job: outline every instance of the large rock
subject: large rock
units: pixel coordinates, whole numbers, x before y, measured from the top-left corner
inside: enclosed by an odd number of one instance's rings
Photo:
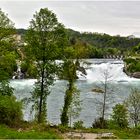
[[[135,72],[130,75],[135,78],[140,78],[140,72]]]

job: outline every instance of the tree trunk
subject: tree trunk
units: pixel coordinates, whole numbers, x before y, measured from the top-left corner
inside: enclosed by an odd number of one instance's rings
[[[44,66],[43,69],[41,73],[41,90],[40,97],[39,106],[38,119],[38,123],[41,123],[42,121],[42,105],[43,101],[44,87]]]
[[[104,97],[103,101],[104,99],[103,103],[103,107],[102,118],[102,123],[101,121],[102,125],[102,128],[104,128],[104,120],[105,112],[106,102],[106,98],[107,86],[106,82],[105,80],[105,86],[104,93]]]

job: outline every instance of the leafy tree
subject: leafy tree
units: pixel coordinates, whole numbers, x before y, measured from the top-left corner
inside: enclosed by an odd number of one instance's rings
[[[68,82],[67,88],[64,99],[64,104],[61,116],[61,121],[62,125],[66,125],[66,126],[70,123],[71,125],[71,119],[72,115],[74,117],[78,115],[81,109],[80,108],[80,100],[78,99],[80,95],[78,96],[77,96],[79,93],[77,87],[76,88],[75,83],[78,77],[77,76],[76,71],[79,70],[83,73],[84,73],[84,71],[82,68],[81,70],[80,61],[81,58],[85,58],[88,55],[89,51],[87,47],[83,44],[81,42],[77,42],[72,46],[66,48],[65,51],[65,55],[66,59],[64,59],[64,62],[62,68],[62,72],[63,78],[67,80]],[[77,103],[76,101],[77,99]],[[74,109],[75,108],[77,109]]]
[[[55,61],[58,57],[59,55],[59,59],[61,57],[63,53],[62,52],[64,45],[66,41],[66,36],[64,28],[64,26],[58,22],[58,21],[55,14],[51,11],[50,11],[46,8],[42,9],[40,9],[40,11],[35,13],[30,23],[29,29],[26,36],[27,45],[26,50],[26,52],[27,58],[36,63],[37,70],[38,70],[37,74],[38,80],[35,86],[34,92],[32,94],[32,100],[33,100],[35,104],[34,105],[36,113],[38,123],[42,123],[46,120],[46,116],[47,97],[50,93],[50,86],[53,85],[55,75],[58,68]]]
[[[14,25],[12,22],[2,10],[0,8],[0,83],[3,80],[5,80],[11,76],[13,72],[16,65],[15,57],[14,44],[14,36],[13,36],[15,32]]]
[[[68,84],[64,99],[64,104],[61,116],[61,121],[62,125],[66,125],[67,126],[69,122],[69,120],[68,111],[72,102],[72,97],[75,91],[75,87],[74,84],[77,78],[76,73],[76,64],[72,61],[74,60],[68,60],[64,62],[63,70],[63,74],[68,81]]]
[[[80,92],[81,91],[77,90],[76,86],[74,89],[73,87],[74,92],[73,90],[72,101],[68,110],[68,114],[70,127],[72,127],[72,119],[77,119],[75,118],[79,117],[80,113],[82,108],[81,107]]]
[[[128,126],[128,111],[126,107],[122,104],[116,104],[114,108],[113,106],[113,111],[112,118],[114,123],[120,128],[127,128]]]
[[[21,102],[17,102],[16,99],[13,94],[13,87],[12,89],[9,85],[8,79],[11,78],[12,74],[16,67],[16,59],[15,50],[14,46],[16,45],[15,42],[14,34],[15,34],[14,24],[12,22],[2,10],[0,8],[0,123],[6,124],[9,125],[15,125],[15,123],[18,123],[22,118],[22,106]]]
[[[131,120],[134,124],[135,127],[137,127],[140,122],[140,91],[137,89],[132,89],[132,92],[129,96],[125,102],[126,107],[127,106],[129,114]]]

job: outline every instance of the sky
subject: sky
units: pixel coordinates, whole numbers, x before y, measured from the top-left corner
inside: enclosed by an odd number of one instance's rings
[[[127,36],[132,34],[140,37],[140,1],[120,1],[122,0],[117,1],[113,0],[114,1],[92,1],[76,0],[78,1],[72,0],[71,1],[65,0],[64,1],[58,0],[41,0],[31,0],[33,1],[27,0],[15,0],[17,1],[11,0],[0,0],[0,8],[1,8],[3,12],[7,13],[9,18],[15,23],[15,27],[18,28],[28,28],[29,24],[29,22],[33,18],[33,14],[35,14],[35,11],[39,11],[40,8],[44,8],[46,7],[50,10],[51,10],[57,15],[58,21],[64,24],[66,28],[70,28],[81,32],[87,31],[88,32],[93,32],[106,33],[112,35],[116,35]]]

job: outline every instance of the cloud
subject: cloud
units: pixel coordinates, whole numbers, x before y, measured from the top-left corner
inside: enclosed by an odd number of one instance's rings
[[[99,32],[103,32],[111,34],[116,34],[127,35],[131,34],[135,32],[140,32],[140,20],[139,16],[140,10],[140,1],[134,1],[136,2],[130,1],[40,1],[36,0],[32,1],[22,1],[4,0],[0,2],[0,6],[9,16],[9,18],[15,22],[16,27],[21,28],[26,28],[29,26],[29,22],[32,18],[34,13],[40,9],[41,8],[47,7],[54,12],[57,16],[60,22],[61,22],[68,28],[72,28],[76,30],[83,31]]]

